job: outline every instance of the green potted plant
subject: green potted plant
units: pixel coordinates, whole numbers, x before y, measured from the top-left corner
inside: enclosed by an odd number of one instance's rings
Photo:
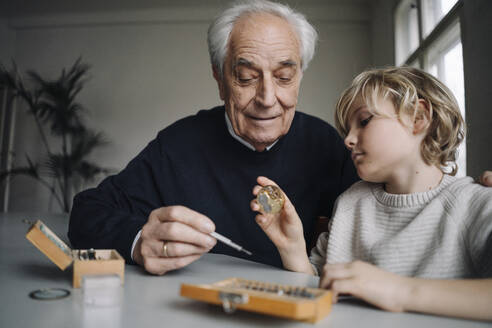
[[[112,170],[100,166],[88,160],[89,155],[97,148],[108,144],[103,134],[87,127],[83,119],[83,115],[86,110],[76,99],[83,87],[90,67],[79,59],[67,70],[63,69],[58,79],[50,80],[44,78],[34,71],[28,71],[27,76],[30,83],[27,84],[14,63],[11,72],[0,64],[0,89],[8,88],[10,95],[24,103],[26,109],[32,116],[35,122],[45,154],[37,161],[32,160],[30,156],[26,153],[26,163],[19,166],[15,165],[10,169],[0,173],[0,183],[8,176],[23,175],[30,176],[49,189],[54,198],[64,212],[70,212],[73,195],[101,174],[106,175]],[[58,147],[53,147],[47,139],[47,129],[56,140],[52,139]]]

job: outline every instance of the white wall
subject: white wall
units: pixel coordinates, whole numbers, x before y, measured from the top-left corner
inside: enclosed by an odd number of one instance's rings
[[[102,130],[111,141],[111,145],[96,154],[94,160],[103,165],[121,169],[163,128],[180,118],[196,113],[200,108],[207,108],[220,104],[215,82],[212,77],[206,44],[206,31],[211,18],[220,10],[216,8],[195,6],[183,8],[177,7],[161,10],[73,15],[63,15],[36,17],[18,17],[11,22],[16,31],[15,58],[20,67],[34,69],[44,76],[53,77],[58,75],[62,67],[69,67],[79,55],[92,66],[92,77],[80,95],[80,100],[91,112],[89,126]],[[317,54],[304,76],[298,108],[332,122],[334,104],[338,96],[356,73],[372,64],[371,45],[370,10],[361,4],[297,7],[311,19],[319,31],[320,41]],[[17,178],[12,185],[10,211],[48,211],[48,193],[39,185],[26,178]],[[40,146],[36,131],[31,118],[25,115],[19,115],[15,145],[18,160],[24,157],[24,153],[39,154]]]
[[[371,25],[372,57],[372,65],[375,67],[379,67],[395,65],[394,50],[394,34],[393,13],[398,0],[373,0],[372,6]]]
[[[347,87],[355,75],[371,65],[370,48],[370,32],[368,28],[368,23],[332,23],[326,22],[316,24],[320,37],[319,47],[315,58],[304,75],[301,87],[298,109],[321,118],[333,124],[334,120],[334,108],[337,100],[342,91]]]
[[[0,62],[5,64],[9,62],[14,54],[15,32],[11,29],[10,29],[8,25],[8,20],[0,18]]]

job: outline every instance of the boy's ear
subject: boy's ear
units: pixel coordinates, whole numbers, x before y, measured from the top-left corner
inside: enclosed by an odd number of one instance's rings
[[[220,76],[222,75],[218,72],[216,67],[212,65],[213,75],[217,83],[219,91],[219,95],[221,100],[225,100],[224,85],[223,77]]]
[[[414,117],[413,132],[414,135],[419,135],[417,134],[425,133],[431,122],[431,111],[429,106],[427,102],[423,99],[418,99],[418,103]]]

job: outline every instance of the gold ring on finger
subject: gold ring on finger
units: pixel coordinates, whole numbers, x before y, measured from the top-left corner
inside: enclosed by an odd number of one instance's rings
[[[168,252],[167,253],[168,242],[166,241],[163,242],[162,252],[164,257],[169,257]]]

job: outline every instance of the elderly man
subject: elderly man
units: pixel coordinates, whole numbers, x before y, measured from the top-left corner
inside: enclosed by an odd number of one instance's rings
[[[152,273],[159,274],[186,266],[208,251],[244,257],[254,261],[281,266],[280,257],[275,247],[255,222],[255,213],[250,210],[251,191],[259,175],[265,175],[278,182],[296,207],[303,220],[305,237],[308,244],[313,238],[316,220],[320,216],[330,216],[335,198],[357,179],[350,157],[336,131],[329,125],[319,119],[296,111],[299,88],[303,73],[313,55],[317,36],[315,30],[302,15],[283,5],[265,1],[252,1],[233,6],[221,14],[209,27],[208,42],[213,71],[224,106],[199,111],[196,115],[182,119],[161,131],[153,141],[118,174],[107,178],[97,188],[84,191],[75,197],[68,232],[69,238],[75,248],[116,248],[128,262],[136,262]],[[214,230],[253,252],[252,256],[244,255],[215,240],[208,234]]]

